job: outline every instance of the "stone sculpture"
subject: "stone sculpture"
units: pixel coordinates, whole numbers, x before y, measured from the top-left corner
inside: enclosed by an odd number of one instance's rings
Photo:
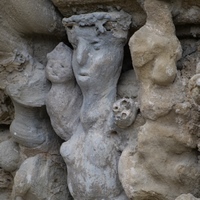
[[[200,97],[200,1],[192,0],[128,0],[124,1],[116,0],[86,0],[82,1],[72,0],[0,0],[0,7],[0,193],[0,200],[110,200],[195,200],[200,198],[200,127],[199,123]],[[129,43],[131,55],[128,46],[124,43],[129,39],[128,30],[132,36]],[[68,186],[73,196],[69,195]]]
[[[13,102],[15,109],[15,118],[12,123],[10,129],[12,134],[16,141],[23,145],[31,147],[37,146],[41,144],[45,141],[45,136],[46,134],[44,130],[42,130],[42,125],[45,113],[44,105],[45,95],[49,89],[49,86],[45,77],[44,69],[43,65],[36,61],[29,55],[25,52],[17,52],[15,56],[15,60],[6,66],[8,68],[14,69],[7,77],[8,82],[6,88],[6,92],[11,98]]]
[[[7,150],[2,152],[3,156],[1,156],[0,163],[3,172],[10,175],[10,180],[5,188],[6,182],[3,186],[6,192],[0,195],[0,199],[13,200],[19,199],[28,200],[56,199],[54,200],[70,199],[65,176],[66,174],[66,168],[62,159],[59,153],[60,141],[51,127],[50,121],[45,108],[45,98],[47,93],[50,88],[50,85],[45,76],[44,66],[46,53],[50,49],[52,44],[57,43],[58,39],[48,43],[47,41],[53,36],[61,38],[64,34],[64,28],[60,26],[61,22],[60,16],[55,10],[52,3],[48,0],[42,1],[16,1],[8,0],[0,3],[4,9],[0,9],[0,19],[5,19],[0,21],[1,25],[0,48],[0,88],[6,92],[10,97],[14,105],[15,113],[14,119],[10,127],[10,131],[14,140],[8,140],[0,143],[0,148],[3,149],[7,144]],[[42,39],[40,34],[46,35],[46,39]],[[39,45],[39,50],[37,54],[35,49]],[[44,47],[41,47],[41,42],[44,42]],[[12,196],[8,193],[12,190]],[[47,184],[49,180],[51,183]]]
[[[82,102],[82,95],[78,85],[76,83],[72,68],[72,50],[67,46],[63,43],[59,43],[53,51],[47,55],[48,62],[46,68],[46,75],[48,79],[53,83],[46,99],[46,105],[48,113],[51,117],[51,123],[54,129],[59,136],[66,141],[72,136],[72,134],[76,128],[75,124],[78,124],[80,119],[79,114]]]
[[[52,82],[52,88],[48,94],[47,105],[53,125],[55,122],[54,116],[60,115],[66,120],[62,128],[65,132],[64,136],[55,128],[60,136],[67,141],[62,144],[60,151],[63,158],[66,163],[68,171],[68,187],[74,199],[83,199],[87,200],[102,199],[116,199],[123,200],[128,199],[124,193],[118,178],[117,166],[120,153],[118,149],[119,143],[119,136],[114,133],[114,119],[112,110],[113,104],[116,100],[116,94],[117,82],[119,78],[122,65],[123,53],[123,47],[125,44],[130,23],[130,16],[123,12],[112,12],[108,13],[102,12],[79,15],[68,18],[64,18],[63,22],[66,28],[69,40],[73,47],[72,64],[73,71],[76,81],[74,80],[70,64],[70,50],[62,44],[59,44],[52,53],[58,51],[59,47],[66,48],[62,50],[66,55],[66,60],[62,65],[69,71],[70,81],[59,84],[54,92],[58,94],[53,95],[55,82],[50,75],[50,70],[47,63],[47,76]],[[76,125],[71,128],[70,121],[76,118]],[[129,126],[133,121],[134,117],[128,123]],[[57,110],[58,106],[64,107]],[[72,136],[68,141],[68,135]],[[61,91],[64,86],[64,93]],[[74,99],[72,103],[71,101],[72,96]],[[80,86],[81,94],[78,90]],[[64,110],[59,113],[58,110]],[[57,105],[56,101],[60,102]],[[59,56],[55,58],[58,60]]]
[[[44,106],[46,93],[49,89],[49,85],[45,77],[44,66],[38,62],[33,60],[31,56],[24,53],[24,55],[16,54],[21,56],[16,62],[13,62],[7,66],[8,68],[12,65],[13,72],[8,75],[8,81],[6,90],[13,102],[15,109],[15,117],[10,127],[10,131],[15,141],[20,144],[20,151],[22,156],[21,165],[17,171],[14,180],[12,195],[12,199],[33,200],[41,200],[50,197],[55,200],[68,198],[68,191],[66,187],[66,181],[63,176],[66,172],[59,155],[60,142],[51,127],[49,119]],[[59,179],[59,184],[61,184],[59,188],[58,187],[56,179]],[[45,190],[41,190],[41,185],[47,189]],[[43,173],[39,176],[36,176],[39,172]],[[49,180],[51,180],[51,184],[47,185]],[[40,181],[40,185],[36,184]]]
[[[131,199],[141,200],[145,199],[160,200],[173,200],[183,193],[191,193],[199,197],[200,173],[199,162],[197,145],[198,141],[198,137],[193,119],[191,117],[192,104],[188,101],[182,78],[176,68],[176,62],[181,56],[181,47],[179,42],[175,35],[174,25],[172,20],[169,3],[165,1],[153,0],[144,0],[144,6],[147,16],[146,24],[140,29],[134,33],[129,42],[133,64],[137,76],[140,83],[139,98],[139,104],[140,110],[146,121],[146,123],[139,129],[136,148],[131,148],[131,143],[123,152],[119,162],[119,171],[120,179],[127,195]]]

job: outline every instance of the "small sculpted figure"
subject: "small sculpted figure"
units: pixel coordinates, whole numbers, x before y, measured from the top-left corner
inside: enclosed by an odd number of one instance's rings
[[[45,133],[43,128],[42,128],[45,123],[44,116],[46,112],[44,108],[45,93],[49,90],[49,85],[45,77],[44,66],[33,58],[27,51],[19,51],[17,50],[10,54],[10,55],[2,64],[4,67],[7,74],[4,88],[6,92],[11,98],[13,102],[15,110],[15,115],[14,119],[11,124],[10,129],[12,135],[16,142],[22,145],[33,147],[37,146],[41,144],[45,141]]]
[[[63,174],[66,174],[64,164],[59,154],[60,140],[52,129],[45,107],[45,98],[50,86],[47,80],[46,81],[44,66],[29,55],[26,51],[22,52],[15,51],[12,55],[4,64],[6,70],[9,71],[5,88],[7,93],[12,99],[15,109],[15,117],[10,127],[10,131],[15,142],[19,143],[19,151],[16,156],[13,152],[13,156],[8,159],[2,157],[0,165],[7,170],[15,173],[14,182],[12,193],[12,199],[14,200],[18,199],[27,200],[39,200],[46,199],[52,196],[51,198],[57,200],[64,199],[68,199],[68,195],[69,193],[66,187],[66,180]],[[8,148],[6,153],[10,154],[11,150]],[[6,160],[11,162],[9,165],[5,162]],[[58,185],[57,179],[59,179],[59,189],[57,189]],[[51,180],[51,184],[47,184],[49,180]],[[0,145],[6,145],[5,142]],[[40,189],[45,187],[44,191]],[[8,142],[6,146],[10,145]],[[13,147],[13,151],[16,151]],[[60,185],[64,185],[61,188]]]
[[[76,110],[80,117],[80,121],[74,125],[76,129],[72,129],[71,138],[62,144],[60,151],[63,158],[67,166],[68,172],[68,186],[72,195],[75,200],[114,200],[126,200],[127,198],[124,192],[118,177],[118,162],[120,154],[118,147],[120,143],[118,135],[113,133],[112,129],[114,122],[112,107],[116,99],[116,89],[121,70],[123,57],[123,48],[126,42],[129,26],[131,21],[129,15],[121,11],[108,13],[104,12],[90,13],[92,14],[75,15],[69,18],[64,18],[63,22],[66,28],[69,40],[73,47],[72,66],[75,78],[80,88],[83,98],[81,108]],[[73,88],[68,88],[65,93],[66,95],[70,94]],[[66,113],[71,108],[66,108]]]
[[[12,200],[41,200],[45,199],[58,200],[69,200],[69,193],[66,186],[67,182],[63,176],[66,176],[66,170],[64,164],[61,159],[63,158],[54,155],[37,154],[35,156],[27,158],[21,165],[14,178],[14,184],[12,194]]]
[[[1,143],[0,148],[7,147],[1,153],[0,165],[7,171],[11,171],[15,179],[13,187],[13,193],[12,200],[18,199],[29,200],[35,200],[54,199],[59,200],[64,199],[68,199],[68,191],[66,185],[66,180],[63,176],[65,173],[65,168],[59,169],[59,164],[63,163],[58,151],[60,144],[60,140],[56,134],[52,130],[48,115],[46,114],[45,103],[45,97],[50,85],[45,76],[44,65],[36,60],[42,60],[45,62],[44,58],[47,50],[54,44],[56,39],[45,37],[48,36],[65,37],[65,30],[61,23],[61,17],[53,6],[51,1],[26,1],[10,0],[0,2],[1,8],[1,24],[0,28],[1,32],[0,39],[0,88],[4,90],[11,98],[13,102],[15,111],[15,117],[10,127],[10,131],[15,142],[9,140]],[[50,160],[55,160],[60,158],[60,162],[56,163]],[[4,196],[0,193],[0,199],[5,200]],[[35,159],[25,158],[37,155]],[[44,37],[44,43],[39,39],[36,38]],[[9,182],[10,177],[6,177],[5,181]],[[24,160],[25,164],[20,165]],[[26,148],[26,153],[22,151]],[[35,167],[35,171],[30,169]],[[38,162],[31,162],[33,160]],[[17,148],[19,143],[19,149]]]
[[[119,176],[127,196],[131,199],[142,200],[173,200],[180,195],[184,193],[190,193],[198,197],[200,194],[199,188],[200,182],[199,154],[197,145],[198,139],[195,126],[191,117],[191,111],[192,105],[187,100],[184,88],[183,82],[176,68],[176,61],[181,57],[181,47],[179,41],[175,35],[175,31],[170,10],[170,3],[166,1],[154,0],[144,0],[144,9],[147,15],[147,19],[146,24],[131,37],[129,44],[134,68],[140,84],[139,95],[139,105],[142,116],[145,118],[146,123],[139,128],[136,148],[126,148],[123,152],[119,162]]]
[[[115,102],[113,106],[113,110],[115,118],[115,124],[121,128],[125,128],[131,125],[135,119],[137,114],[138,108],[137,104],[135,103],[133,99],[129,98],[122,98]]]
[[[47,111],[51,119],[51,123],[55,131],[60,137],[66,141],[72,136],[72,134],[76,128],[75,124],[78,124],[80,119],[79,112],[81,107],[82,101],[82,95],[80,91],[79,87],[76,82],[75,79],[72,68],[72,50],[62,42],[57,45],[57,47],[50,53],[46,55],[48,60],[46,68],[46,74],[47,78],[51,81],[52,85],[50,90],[47,95],[46,102]]]

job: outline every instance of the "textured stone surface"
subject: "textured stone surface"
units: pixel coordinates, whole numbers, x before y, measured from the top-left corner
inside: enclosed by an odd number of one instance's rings
[[[10,98],[5,94],[3,90],[0,90],[0,124],[5,124],[9,125],[13,119],[14,115],[14,108]]]
[[[152,1],[146,0],[144,4],[144,8],[147,14],[147,23],[132,36],[129,43],[133,62],[133,65],[140,83],[139,100],[139,105],[141,113],[146,119],[146,123],[139,129],[136,149],[128,147],[122,154],[119,165],[119,169],[120,179],[128,197],[131,199],[161,199],[171,200],[185,192],[192,193],[199,196],[200,173],[199,169],[198,146],[198,135],[196,131],[195,122],[191,117],[192,110],[196,109],[188,95],[185,88],[184,77],[176,70],[176,61],[181,58],[181,48],[178,39],[176,38],[168,4],[157,0]],[[156,9],[156,15],[153,13]],[[196,117],[199,118],[197,113]]]
[[[195,198],[193,195],[189,194],[182,194],[184,195],[180,195],[180,196],[175,199],[177,200],[197,200],[200,198]]]
[[[13,198],[19,198],[30,200],[50,199],[55,200],[64,200],[69,199],[68,196],[69,194],[67,188],[67,183],[66,178],[62,178],[67,176],[66,174],[66,170],[59,156],[54,156],[42,154],[37,155],[29,158],[24,161],[21,165],[19,169],[16,173],[14,180],[13,192],[12,193]]]
[[[46,199],[59,200],[123,200],[127,199],[142,200],[192,200],[200,198],[200,167],[199,163],[200,149],[199,115],[200,105],[200,0],[194,0],[86,0],[82,1],[78,0],[1,0],[0,5],[0,190],[0,200],[42,200]],[[129,38],[132,61],[130,57],[129,48],[126,42]],[[130,15],[133,19],[130,25]],[[10,123],[10,132],[7,128]],[[71,193],[73,197],[69,194],[68,187]]]
[[[71,137],[73,133],[76,128],[76,124],[78,124],[80,120],[78,114],[80,110],[82,102],[82,95],[78,85],[76,83],[73,72],[71,64],[72,58],[72,50],[67,46],[63,43],[59,43],[53,51],[47,55],[48,61],[46,68],[46,75],[49,80],[52,84],[50,91],[47,95],[46,102],[47,111],[51,118],[51,123],[54,129],[59,136],[66,141]]]

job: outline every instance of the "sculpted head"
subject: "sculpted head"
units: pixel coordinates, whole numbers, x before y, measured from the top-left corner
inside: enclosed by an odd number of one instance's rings
[[[47,60],[48,60],[46,68],[46,73],[47,79],[51,81],[53,83],[63,83],[70,80],[74,77],[71,65],[72,55],[72,50],[62,42],[58,44],[53,51],[47,54]]]
[[[119,75],[121,70],[121,66],[123,58],[123,48],[126,42],[127,36],[128,31],[131,20],[130,15],[123,12],[114,12],[110,13],[104,12],[98,12],[94,13],[78,15],[75,15],[69,18],[64,18],[63,23],[67,30],[68,38],[74,49],[73,53],[72,64],[73,70],[77,81],[82,90],[87,90],[92,88],[104,87],[104,84],[109,84],[114,81],[118,80]]]

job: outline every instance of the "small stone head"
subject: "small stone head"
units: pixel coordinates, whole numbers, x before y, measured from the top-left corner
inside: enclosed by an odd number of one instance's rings
[[[68,38],[74,49],[73,54],[72,65],[75,76],[78,83],[82,91],[94,88],[103,87],[106,82],[108,86],[110,84],[114,85],[116,83],[110,83],[115,80],[117,82],[121,70],[121,66],[123,58],[123,48],[126,42],[128,31],[131,21],[131,17],[127,13],[121,12],[113,12],[109,13],[105,12],[97,12],[95,13],[85,14],[79,15],[75,15],[69,18],[64,18],[63,23],[66,28],[68,34]]]
[[[58,44],[53,51],[47,54],[47,60],[48,60],[46,68],[46,73],[47,79],[51,81],[53,83],[63,83],[70,80],[74,77],[71,65],[72,51],[71,49],[62,42]]]
[[[115,123],[118,127],[123,128],[125,128],[129,126],[133,123],[136,118],[138,109],[138,107],[137,103],[135,103],[133,99],[129,98],[123,98],[121,99],[120,99],[113,104],[113,110]]]

